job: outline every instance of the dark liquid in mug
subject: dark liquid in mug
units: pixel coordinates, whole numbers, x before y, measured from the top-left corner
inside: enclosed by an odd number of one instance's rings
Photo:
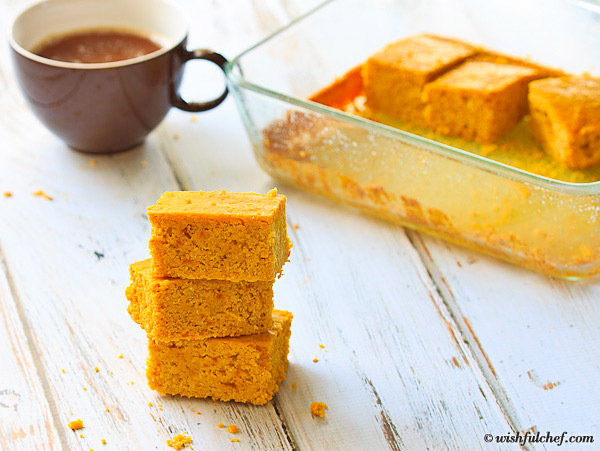
[[[46,41],[39,45],[33,53],[43,57],[59,61],[79,63],[104,63],[125,60],[151,53],[162,48],[159,44],[145,36],[127,31],[104,29],[94,29],[66,34]]]

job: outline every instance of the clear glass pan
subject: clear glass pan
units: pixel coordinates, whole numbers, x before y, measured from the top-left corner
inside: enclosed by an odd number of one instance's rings
[[[529,57],[539,63],[575,73],[598,70],[600,66],[600,7],[592,3],[545,0],[527,0],[513,2],[465,0],[461,1],[427,0],[335,0],[326,3],[241,54],[229,64],[226,71],[229,84],[260,164],[272,176],[302,188],[359,208],[364,211],[547,274],[572,279],[594,276],[600,272],[600,182],[574,183],[541,176],[447,145],[307,100],[313,94],[361,63],[387,43],[422,31],[457,38],[517,57]]]

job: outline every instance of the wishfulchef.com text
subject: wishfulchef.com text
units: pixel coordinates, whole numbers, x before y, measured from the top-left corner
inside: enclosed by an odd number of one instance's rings
[[[564,444],[589,444],[594,443],[594,436],[590,435],[570,435],[566,430],[560,434],[551,434],[550,432],[542,433],[538,431],[534,432],[530,431],[523,433],[519,432],[515,433],[509,433],[502,435],[485,434],[483,438],[486,443],[516,443],[523,445],[536,443],[549,444],[554,444],[561,447]]]

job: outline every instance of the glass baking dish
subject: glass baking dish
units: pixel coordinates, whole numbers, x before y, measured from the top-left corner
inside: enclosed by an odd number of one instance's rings
[[[388,43],[413,34],[425,32],[461,39],[484,47],[574,73],[600,69],[600,7],[595,3],[527,0],[516,2],[491,1],[467,0],[453,2],[422,0],[331,0],[239,55],[226,68],[227,78],[260,165],[273,177],[398,223],[547,274],[568,279],[589,277],[600,273],[600,181],[573,182],[542,176],[473,153],[306,99],[337,79],[345,91],[360,90],[360,82],[353,75],[364,60]]]

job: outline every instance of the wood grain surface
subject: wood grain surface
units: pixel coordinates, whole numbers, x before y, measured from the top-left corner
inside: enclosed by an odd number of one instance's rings
[[[600,375],[599,282],[569,283],[541,276],[394,226],[274,181],[258,167],[232,98],[211,112],[193,115],[174,110],[141,147],[119,155],[92,157],[72,151],[40,125],[25,105],[16,84],[5,45],[0,52],[0,450],[65,449],[74,450],[166,450],[166,440],[183,431],[192,436],[194,450],[365,450],[436,450],[519,449],[518,444],[485,444],[483,434],[500,435],[527,430],[600,436],[600,391],[594,386]],[[147,257],[150,228],[144,209],[168,189],[266,191],[275,186],[288,197],[288,232],[294,244],[291,257],[275,286],[276,306],[294,312],[288,377],[273,401],[261,407],[157,395],[145,383],[146,334],[127,316],[124,291],[129,279],[128,264]],[[192,19],[191,47],[212,47],[231,57],[317,3],[296,0],[234,1],[180,0]],[[195,62],[187,71],[183,91],[187,99],[202,99],[221,88],[222,74]],[[1,25],[26,2],[0,0]],[[328,403],[325,419],[312,417],[308,407],[313,400]],[[216,424],[237,424],[239,442],[229,442],[233,436]],[[81,417],[86,428],[71,432],[66,423]],[[31,194],[40,189],[53,200]]]
[[[514,267],[473,252],[457,248],[430,237],[422,237],[414,234],[416,245],[464,337],[470,341],[484,373],[503,408],[517,429],[523,431],[531,429],[544,433],[560,434],[564,431],[574,435],[600,435],[600,390],[596,387],[600,370],[598,325],[600,321],[600,284],[594,279],[575,282],[559,280]]]

